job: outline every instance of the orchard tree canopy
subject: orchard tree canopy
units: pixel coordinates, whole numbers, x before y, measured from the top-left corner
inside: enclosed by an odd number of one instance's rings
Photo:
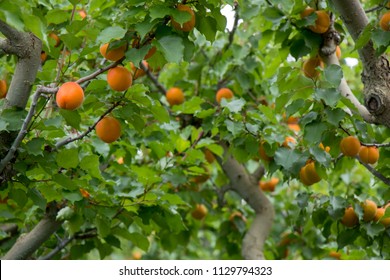
[[[335,259],[390,259],[390,92],[390,65],[386,55],[390,40],[390,5],[384,0],[332,0],[326,1],[274,0],[182,0],[88,0],[1,0],[0,5],[0,248],[2,259]]]

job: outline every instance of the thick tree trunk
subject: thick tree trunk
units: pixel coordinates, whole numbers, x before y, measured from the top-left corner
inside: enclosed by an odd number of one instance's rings
[[[359,56],[363,64],[362,81],[364,85],[364,103],[370,113],[373,117],[375,123],[381,124],[390,127],[390,93],[389,89],[390,83],[390,64],[386,57],[383,55],[376,57],[372,41],[370,41],[359,50],[358,49]],[[335,8],[352,37],[355,42],[357,41],[368,23],[368,19],[361,5],[360,1],[356,0],[331,0],[330,2]]]

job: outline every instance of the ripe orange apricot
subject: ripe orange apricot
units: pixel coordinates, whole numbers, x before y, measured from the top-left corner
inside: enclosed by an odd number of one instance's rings
[[[235,211],[231,213],[229,217],[229,221],[232,222],[234,222],[234,220],[236,217],[240,219],[244,222],[245,222],[246,224],[247,220],[243,214],[239,211]]]
[[[79,190],[82,196],[83,197],[88,199],[90,197],[90,193],[86,190],[82,188],[79,189]]]
[[[208,211],[208,210],[204,204],[197,204],[195,208],[191,213],[191,214],[194,219],[201,220],[207,215]]]
[[[48,36],[54,40],[55,41],[54,46],[54,47],[58,47],[59,46],[61,42],[60,39],[57,34],[56,34],[52,32],[48,35]]]
[[[316,57],[312,57],[303,62],[302,68],[303,74],[307,77],[311,79],[315,79],[319,77],[320,73],[321,72],[317,70],[317,67],[324,68],[324,64],[321,58],[317,56]]]
[[[272,160],[272,157],[267,155],[267,154],[264,148],[264,142],[262,142],[259,147],[259,155],[262,160],[267,161],[267,162]]]
[[[100,48],[100,52],[105,59],[112,61],[117,61],[124,57],[127,46],[125,44],[113,49],[111,49],[107,52],[109,45],[109,43],[104,43]]]
[[[233,98],[234,95],[232,91],[228,88],[222,88],[218,90],[216,94],[216,101],[219,103],[221,103],[222,98],[229,99]]]
[[[360,150],[359,151],[359,156],[361,161],[367,164],[374,164],[378,161],[379,157],[379,151],[377,147],[373,146],[368,147],[366,146],[361,146]]]
[[[132,71],[133,79],[134,80],[135,80],[146,75],[145,71],[142,69],[137,67],[131,62],[130,61],[130,66]],[[143,60],[141,63],[147,68],[149,68],[149,65],[147,61]]]
[[[182,12],[186,12],[190,14],[191,17],[189,21],[183,23],[182,25],[180,24],[172,18],[171,21],[172,25],[176,30],[180,30],[186,32],[188,32],[192,30],[195,26],[195,14],[193,10],[189,6],[181,4],[180,3],[177,7],[177,10]]]
[[[363,221],[367,222],[372,221],[375,217],[377,210],[377,205],[374,201],[367,199],[362,203],[363,213]]]
[[[121,126],[119,122],[116,118],[110,116],[106,116],[98,122],[95,128],[97,136],[103,141],[107,143],[111,143],[115,141],[120,137],[121,133]]]
[[[390,31],[390,11],[389,11],[385,13],[384,13],[381,18],[379,23],[381,28],[385,31]]]
[[[315,163],[314,161],[310,161],[312,162],[308,162],[305,166],[304,165],[301,169],[299,174],[300,178],[301,181],[304,185],[309,186],[318,182],[322,179],[321,178],[318,174],[315,167]]]
[[[342,58],[341,57],[341,49],[339,45],[336,46],[336,51],[335,52],[338,59]]]
[[[268,192],[266,191],[272,192],[274,191],[276,186],[279,182],[279,178],[273,177],[270,180],[266,181],[261,181],[260,180],[259,185],[262,190]]]
[[[107,75],[107,81],[111,89],[115,90],[116,91],[124,91],[128,89],[132,84],[132,76],[129,70],[122,66],[116,66],[116,67],[109,69]]]
[[[290,136],[287,136],[285,139],[285,140],[282,145],[283,146],[288,148],[291,146],[289,145],[294,146],[296,143],[296,139]]]
[[[41,63],[44,63],[46,61],[47,57],[47,53],[45,51],[41,51],[40,60],[41,58]]]
[[[343,224],[347,227],[352,227],[356,226],[359,222],[359,221],[358,217],[353,208],[353,207],[350,206],[346,208],[342,219],[341,222]]]
[[[289,129],[295,132],[299,132],[301,129],[299,125],[300,124],[288,124]]]
[[[179,105],[183,103],[185,98],[184,95],[183,91],[180,88],[176,87],[171,87],[166,93],[166,98],[170,106]]]
[[[67,82],[60,86],[60,87],[56,95],[56,102],[59,108],[69,110],[74,110],[80,107],[82,104],[84,100],[84,92],[82,88],[78,83],[74,82]]]
[[[312,8],[306,8],[301,14],[301,19],[310,15],[314,12],[317,14],[317,18],[314,25],[309,26],[309,29],[314,32],[320,34],[324,33],[329,29],[330,23],[330,18],[327,12],[323,10],[316,11]]]
[[[336,259],[341,260],[341,253],[339,252],[334,251],[330,251],[329,254],[330,257]]]
[[[7,94],[7,82],[4,80],[0,80],[0,99],[5,98]]]
[[[319,144],[319,148],[320,148],[326,152],[329,153],[330,149],[330,147],[328,146],[324,147],[323,143],[321,143]]]
[[[383,207],[378,208],[376,214],[374,218],[374,221],[378,221],[386,227],[390,227],[390,217],[382,219],[386,211],[386,210],[390,205],[390,204],[388,204]]]
[[[356,137],[352,136],[348,136],[348,137],[343,138],[340,143],[340,149],[341,151],[345,156],[354,157],[359,153],[361,146],[360,142]]]
[[[85,10],[84,9],[80,9],[79,11],[78,9],[78,13],[82,19],[86,18],[87,14]]]

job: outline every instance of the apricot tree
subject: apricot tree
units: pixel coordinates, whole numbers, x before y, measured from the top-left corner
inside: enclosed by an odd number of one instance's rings
[[[33,1],[5,0],[0,2],[0,199],[0,249],[4,259],[34,259],[135,258],[163,259],[324,259],[328,258],[355,259],[390,258],[390,207],[389,128],[390,124],[389,65],[386,53],[390,40],[389,32],[382,29],[381,16],[387,12],[387,1],[370,0],[288,1],[178,0],[133,1],[103,0]],[[344,156],[352,145],[341,140],[354,138],[353,147],[359,149],[350,156]],[[232,23],[227,29],[228,19],[221,10],[230,8]],[[69,84],[78,86],[66,91],[60,89]]]

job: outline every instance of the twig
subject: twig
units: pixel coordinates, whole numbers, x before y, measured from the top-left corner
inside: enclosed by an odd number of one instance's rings
[[[385,176],[370,165],[363,162],[358,158],[359,162],[364,166],[365,166],[368,171],[369,171],[376,177],[384,183],[389,186],[390,186],[390,178],[386,177]]]
[[[49,253],[48,254],[44,256],[39,258],[41,260],[49,260],[53,257],[64,248],[73,240],[75,239],[75,236],[72,236],[72,237],[62,240],[58,246]]]
[[[6,156],[1,160],[0,165],[0,173],[2,173],[5,167],[10,161],[13,158],[16,151],[19,146],[26,135],[28,131],[27,128],[33,117],[34,116],[36,107],[38,103],[39,98],[42,93],[53,93],[57,91],[57,88],[41,87],[41,86],[37,88],[37,89],[33,96],[32,103],[30,107],[29,111],[16,138],[8,152]]]
[[[69,137],[59,142],[55,145],[55,148],[58,149],[68,144],[81,139],[88,135],[88,134],[94,130],[98,122],[104,118],[104,117],[110,113],[117,107],[122,104],[121,103],[119,100],[119,102],[115,102],[112,106],[101,115],[97,121],[84,132],[81,134],[75,137]]]
[[[161,94],[165,95],[167,90],[166,89],[158,80],[156,76],[152,73],[148,67],[142,63],[140,63],[140,67],[147,75],[152,81],[158,89],[159,90]]]
[[[112,63],[109,65],[105,67],[99,69],[93,73],[77,80],[76,83],[80,84],[93,79],[97,77],[97,76],[118,65],[122,62],[124,58],[122,59]]]

